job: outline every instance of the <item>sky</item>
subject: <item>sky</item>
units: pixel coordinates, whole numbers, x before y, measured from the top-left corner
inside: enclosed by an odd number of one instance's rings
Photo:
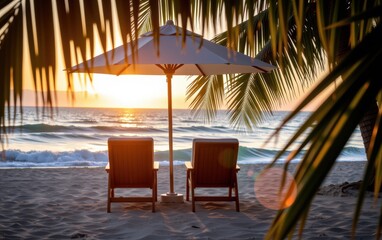
[[[64,70],[58,71],[56,84],[57,96],[56,106],[73,107],[92,107],[135,108],[167,108],[167,86],[166,77],[164,74],[160,76],[123,75],[117,76],[105,74],[94,74],[92,83],[84,80],[86,74],[73,74],[74,79],[75,101],[72,101],[67,92],[67,85],[65,69],[62,59],[62,53],[58,52],[57,60],[58,68]],[[172,82],[172,104],[174,109],[188,109],[189,103],[185,101],[186,97],[186,88],[190,81],[189,76],[174,76]],[[33,81],[31,79],[32,74],[30,69],[24,69],[24,78],[23,106],[35,106],[36,104]],[[99,40],[95,38],[95,43],[97,47],[95,50],[95,56],[103,53]],[[117,34],[115,46],[121,45],[120,36]],[[28,63],[29,56],[24,58],[26,66],[31,64]],[[43,103],[40,98],[39,103]],[[107,48],[111,49],[111,45]],[[26,50],[24,54],[28,54]]]
[[[167,108],[167,82],[165,76],[137,76],[131,75],[119,76],[100,74],[94,74],[94,78],[92,82],[85,83],[77,79],[75,88],[75,100],[73,102],[66,89],[66,85],[58,88],[57,93],[57,106],[64,107],[82,107],[123,108]],[[189,104],[185,99],[187,84],[192,80],[185,76],[174,76],[172,82],[172,104],[174,109],[187,109]],[[34,89],[31,87],[24,90],[23,105],[28,106],[35,106],[36,104]],[[40,99],[38,103],[43,103]],[[62,80],[61,83],[66,81]]]
[[[74,85],[75,95],[74,102],[67,90],[67,83],[62,73],[57,82],[57,86],[55,106],[62,107],[81,107],[104,108],[153,108],[166,109],[168,106],[167,83],[165,75],[122,75],[118,76],[105,74],[94,74],[92,82],[83,79],[85,75],[81,73],[81,80],[74,73]],[[187,87],[193,79],[193,77],[185,76],[173,76],[172,83],[172,105],[173,109],[188,109],[190,104],[191,100],[186,101],[186,97]],[[38,96],[38,104],[36,104],[36,94],[30,78],[24,78],[26,87],[23,92],[23,106],[31,106],[42,105],[42,100]],[[293,110],[309,91],[308,89],[306,93],[294,100],[281,105],[276,109],[272,110],[288,111]],[[303,110],[307,111],[313,111],[319,105],[326,93],[321,98],[315,101]],[[222,109],[227,108],[222,105]]]
[[[97,74],[94,77],[92,84],[89,83],[85,86],[76,86],[75,99],[73,102],[66,88],[57,90],[57,99],[56,106],[63,107],[81,107],[104,108],[155,108],[164,109],[168,107],[167,96],[167,84],[165,76],[118,76]],[[173,109],[188,109],[191,100],[186,101],[186,90],[187,86],[192,79],[186,76],[174,76],[172,83],[173,94],[172,101]],[[36,106],[35,90],[28,89],[23,91],[23,106]],[[290,111],[303,99],[306,93],[290,103],[286,103],[275,110]],[[317,100],[304,110],[308,111],[312,111],[320,104],[321,100]],[[41,97],[38,105],[42,105]],[[223,105],[222,109],[226,109]]]
[[[67,83],[65,78],[65,74],[60,75],[57,84],[57,90],[56,94],[57,98],[55,105],[59,107],[85,107],[108,108],[158,108],[162,109],[168,107],[167,94],[167,83],[165,75],[122,75],[118,76],[105,74],[94,74],[92,82],[83,80],[85,75],[80,73],[81,79],[74,73],[74,78],[75,101],[70,97],[67,90]],[[186,101],[187,86],[192,81],[192,77],[186,76],[173,76],[172,85],[172,105],[173,109],[188,109],[191,100]],[[41,105],[42,102],[40,98],[39,104],[36,104],[36,95],[30,78],[25,78],[24,86],[26,86],[23,95],[23,106],[32,106]],[[297,99],[289,103],[279,106],[278,110],[288,111],[293,109],[301,100],[304,96],[304,94]],[[320,104],[320,100],[318,100],[303,110],[312,111]],[[226,109],[223,105],[221,109]]]
[[[67,84],[65,77],[65,71],[58,71],[58,78],[56,87],[57,91],[57,99],[56,106],[73,107],[134,108],[167,108],[167,84],[165,75],[156,76],[150,75],[145,76],[129,75],[122,75],[118,76],[103,74],[93,74],[93,82],[83,81],[85,74],[74,74],[74,79],[75,101],[68,97]],[[188,109],[190,102],[186,102],[186,91],[188,84],[193,80],[188,76],[174,76],[172,82],[172,104],[174,109]],[[33,83],[29,77],[24,77],[24,84],[23,106],[36,106],[36,101]],[[291,110],[299,100],[280,106],[279,110]],[[60,56],[58,56],[58,64],[63,66]],[[31,76],[31,73],[26,70],[23,74]],[[102,53],[98,50],[95,55]],[[208,40],[212,36],[206,36]],[[40,105],[43,102],[39,100]]]

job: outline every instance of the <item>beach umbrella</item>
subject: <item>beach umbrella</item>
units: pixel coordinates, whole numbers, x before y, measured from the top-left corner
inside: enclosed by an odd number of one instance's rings
[[[162,201],[167,202],[174,202],[183,201],[183,196],[174,192],[173,157],[172,105],[172,79],[173,75],[214,75],[244,73],[266,73],[276,68],[274,66],[232,50],[202,38],[203,37],[190,31],[186,31],[186,41],[182,41],[182,37],[183,29],[175,25],[170,19],[164,26],[160,27],[159,34],[159,42],[156,42],[152,32],[148,32],[142,35],[135,41],[127,43],[89,60],[72,67],[71,72],[87,72],[118,75],[125,74],[152,75],[161,75],[165,74],[167,79],[168,99],[168,122],[169,144],[169,158],[170,190],[167,194],[162,194]]]

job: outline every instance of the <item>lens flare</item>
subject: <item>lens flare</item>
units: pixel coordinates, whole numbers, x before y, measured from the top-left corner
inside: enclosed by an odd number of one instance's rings
[[[297,186],[295,181],[292,175],[288,172],[280,168],[270,168],[263,171],[256,177],[254,187],[256,198],[264,207],[275,210],[278,210],[287,208],[293,204],[296,198],[297,192]]]

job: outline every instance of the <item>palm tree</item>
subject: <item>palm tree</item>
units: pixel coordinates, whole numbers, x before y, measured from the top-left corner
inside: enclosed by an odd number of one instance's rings
[[[327,63],[329,72],[294,111],[280,124],[280,129],[304,107],[334,83],[338,84],[336,89],[306,121],[278,155],[284,153],[301,134],[309,130],[308,135],[290,156],[290,160],[304,148],[309,147],[294,176],[300,189],[294,205],[279,212],[268,234],[268,238],[283,238],[295,228],[297,221],[306,219],[310,204],[318,188],[332,167],[351,134],[370,108],[375,117],[371,117],[372,135],[361,129],[364,136],[371,135],[370,142],[366,138],[368,162],[364,178],[365,183],[371,182],[370,176],[374,176],[375,193],[379,191],[382,182],[381,119],[382,111],[380,107],[382,85],[378,78],[378,67],[382,61],[381,57],[382,27],[380,23],[382,7],[378,0],[364,2],[347,0],[333,1],[277,1],[273,0],[219,1],[195,0],[179,1],[165,0],[70,1],[61,0],[51,1],[3,0],[0,4],[0,82],[1,86],[0,109],[0,139],[2,144],[17,111],[11,112],[11,105],[21,106],[22,100],[23,79],[22,70],[29,66],[32,70],[32,79],[36,92],[40,92],[44,106],[53,107],[55,102],[55,86],[58,74],[57,55],[62,50],[65,69],[88,57],[93,57],[95,40],[98,36],[105,51],[109,42],[114,43],[114,32],[120,31],[123,43],[135,39],[141,29],[150,28],[157,32],[160,24],[171,18],[179,21],[185,30],[188,24],[193,28],[199,22],[204,34],[208,30],[215,30],[219,27],[220,15],[225,14],[224,23],[228,31],[214,38],[217,42],[278,65],[280,70],[268,75],[250,75],[228,76],[226,85],[222,76],[207,78],[198,78],[190,85],[188,96],[193,98],[191,105],[197,112],[207,108],[207,116],[213,117],[216,110],[223,101],[224,91],[228,92],[228,103],[232,124],[253,127],[265,112],[269,113],[279,103],[290,99],[305,89],[317,76]],[[367,184],[362,184],[353,226],[356,224]],[[73,91],[73,80],[71,74],[66,74],[69,93]],[[31,64],[25,64],[24,59],[29,59]]]
[[[98,37],[105,52],[108,43],[115,44],[115,32],[120,32],[123,42],[137,38],[139,29],[152,24],[155,31],[159,29],[159,6],[157,1],[127,1],[123,0],[109,1],[74,1],[58,0],[44,1],[22,0],[1,0],[0,5],[0,84],[1,93],[0,102],[0,142],[4,144],[7,133],[11,131],[11,126],[16,117],[17,111],[22,113],[23,87],[23,78],[33,83],[36,93],[41,95],[35,99],[38,106],[40,98],[44,108],[52,109],[57,100],[55,94],[56,82],[63,69],[67,69],[89,56],[94,56],[95,41]],[[73,77],[67,70],[66,75],[68,92],[73,94]],[[63,66],[59,66],[58,57],[61,53],[63,57]],[[20,109],[11,110],[11,105],[20,106]],[[22,74],[31,69],[31,76]],[[149,15],[150,21],[144,20],[149,17],[145,15]],[[88,79],[92,80],[90,74]]]
[[[259,104],[272,98],[261,93],[265,82],[272,86],[277,81],[288,90],[294,91],[297,81],[303,84],[316,77],[317,72],[327,60],[329,67],[329,73],[311,92],[304,100],[281,124],[280,129],[332,84],[339,84],[336,89],[306,121],[276,157],[274,163],[287,149],[295,150],[287,157],[290,161],[304,148],[308,149],[297,169],[295,176],[299,189],[299,193],[294,203],[290,208],[280,211],[276,217],[268,234],[267,238],[278,239],[285,238],[294,228],[299,220],[305,222],[310,205],[316,192],[332,167],[340,153],[356,127],[360,125],[368,160],[355,213],[353,228],[354,232],[362,204],[365,190],[372,185],[376,194],[380,191],[382,182],[381,161],[381,147],[380,120],[382,111],[379,107],[381,100],[381,83],[378,78],[378,67],[381,61],[382,51],[379,43],[382,39],[381,12],[382,7],[379,1],[360,2],[343,0],[344,1],[269,1],[254,18],[242,22],[230,31],[239,32],[237,42],[243,44],[237,48],[251,55],[251,49],[263,49],[256,56],[265,59],[269,59],[279,65],[281,73],[270,76],[258,75],[244,75],[231,79],[229,100],[232,122],[250,125],[256,120],[253,113],[268,109],[268,104]],[[207,80],[200,77],[201,83],[195,82],[189,92],[193,94],[200,89],[204,92],[213,92],[204,90]],[[199,101],[194,101],[194,106],[199,108],[208,104],[209,96],[200,96]],[[296,149],[291,149],[292,144],[306,131],[309,135],[303,139],[302,144]],[[226,44],[228,32],[216,36],[215,42]],[[260,26],[251,34],[249,25]],[[253,46],[249,38],[256,38],[258,45]],[[260,94],[262,101],[257,101],[255,94]],[[271,89],[273,95],[279,89]],[[379,227],[377,237],[379,239],[381,230]],[[250,105],[257,102],[256,106]]]

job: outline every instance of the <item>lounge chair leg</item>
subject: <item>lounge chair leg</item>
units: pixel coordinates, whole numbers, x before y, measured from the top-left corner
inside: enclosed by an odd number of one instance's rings
[[[155,193],[154,198],[155,196],[155,202],[158,202],[157,193],[157,188],[155,188]]]
[[[186,201],[189,201],[189,181],[190,179],[189,178],[190,174],[188,170],[187,172],[186,183]]]
[[[239,199],[237,195],[236,200],[236,211],[239,212],[240,212]]]
[[[236,207],[236,211],[239,212],[240,212],[239,200],[238,189],[237,178],[236,176],[235,183],[235,195]]]
[[[191,191],[192,205],[192,212],[195,212],[195,200],[194,193],[194,189],[191,185]]]
[[[152,204],[152,211],[154,214],[155,210],[155,199],[153,195]]]
[[[111,195],[110,190],[108,190],[108,194],[107,205],[107,213],[110,213],[111,211],[111,207],[110,204],[111,206],[110,197],[110,193]]]
[[[155,172],[154,179],[154,184],[153,188],[154,192],[155,202],[157,202],[158,201],[157,196],[157,175]]]

